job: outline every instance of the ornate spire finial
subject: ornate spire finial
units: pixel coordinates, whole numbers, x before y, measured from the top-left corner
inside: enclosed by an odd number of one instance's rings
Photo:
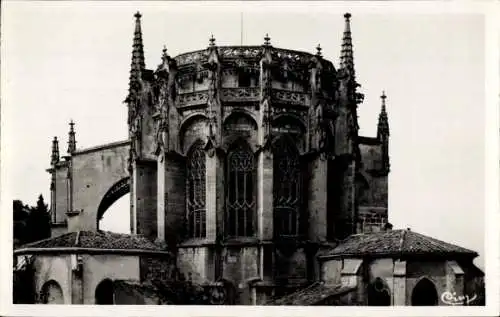
[[[71,155],[73,153],[76,151],[76,141],[74,127],[75,124],[72,119],[69,124],[70,126],[69,137],[68,142],[68,146],[67,153]]]
[[[164,45],[162,51],[162,60],[165,62],[168,58],[169,57],[167,53],[167,50],[166,45]]]
[[[340,68],[346,68],[354,73],[354,63],[353,52],[351,32],[350,22],[351,14],[349,13],[344,14],[345,22],[345,27],[342,40],[342,44],[340,60]]]
[[[213,35],[214,34],[212,34],[209,40],[209,45],[210,47],[214,47],[215,45],[215,39]]]
[[[386,101],[387,95],[386,97],[385,91],[383,91],[381,96],[380,97],[382,101],[380,115],[379,113],[378,127],[377,131],[379,136],[383,134],[385,135],[389,135],[389,129],[388,116],[386,110]]]
[[[137,93],[139,88],[138,84],[140,80],[142,71],[145,69],[145,60],[144,55],[142,35],[141,24],[141,20],[142,15],[138,12],[133,16],[136,18],[135,23],[135,28],[133,42],[133,46],[131,66],[130,74],[129,87],[129,94],[127,100],[129,100]]]
[[[323,49],[321,47],[319,43],[316,48],[317,52],[317,53],[316,55],[320,57],[322,56],[321,50]]]
[[[271,39],[267,33],[266,34],[264,38],[264,44],[265,46],[269,46],[271,44],[270,41]]]
[[[59,153],[59,149],[58,140],[56,136],[55,136],[52,142],[52,146],[51,161],[51,165],[53,165],[59,162],[59,157],[60,157]]]

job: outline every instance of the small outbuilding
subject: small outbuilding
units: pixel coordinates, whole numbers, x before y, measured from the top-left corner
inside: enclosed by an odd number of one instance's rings
[[[154,243],[142,236],[122,234],[100,231],[79,231],[68,233],[52,238],[24,245],[14,251],[14,296],[15,302],[24,303],[63,304],[161,304],[165,302],[158,293],[154,287],[147,287],[149,280],[174,280],[177,273],[175,266],[175,258],[161,246]]]
[[[422,306],[445,305],[484,305],[484,273],[473,264],[473,259],[478,256],[476,252],[426,236],[410,230],[390,230],[373,233],[358,234],[349,236],[336,247],[319,255],[321,271],[321,282],[326,286],[352,288],[355,295],[350,298],[359,305],[373,305],[377,306],[392,305],[411,305]]]

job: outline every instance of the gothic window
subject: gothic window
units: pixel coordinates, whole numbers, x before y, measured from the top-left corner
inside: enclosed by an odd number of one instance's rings
[[[277,142],[274,148],[273,167],[273,195],[274,217],[274,230],[276,236],[295,236],[299,235],[300,208],[301,202],[301,176],[299,156],[295,146],[289,141],[282,137]]]
[[[244,144],[238,144],[235,148],[228,153],[227,162],[227,166],[228,170],[227,174],[226,203],[226,235],[230,237],[247,236],[254,236],[255,221],[254,217],[256,202],[255,164],[254,155],[250,148]]]
[[[205,154],[202,141],[197,141],[191,148],[188,154],[187,161],[187,216],[188,236],[191,238],[201,238],[205,237],[206,229],[206,218],[205,201],[206,197],[205,178]]]

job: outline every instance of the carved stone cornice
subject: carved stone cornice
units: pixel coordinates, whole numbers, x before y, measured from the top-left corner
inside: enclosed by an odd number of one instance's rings
[[[246,87],[242,88],[221,88],[221,101],[228,102],[254,102],[260,100],[260,96],[259,87]]]
[[[296,91],[292,91],[276,89],[272,89],[272,95],[271,95],[273,103],[277,103],[294,105],[298,105],[309,106],[311,101],[308,93]]]
[[[178,107],[187,107],[200,105],[207,104],[209,95],[208,96],[209,92],[208,90],[202,90],[204,91],[199,91],[195,92],[179,94],[177,100]]]

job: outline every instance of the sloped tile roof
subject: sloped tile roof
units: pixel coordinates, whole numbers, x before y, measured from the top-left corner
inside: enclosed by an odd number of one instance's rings
[[[331,286],[327,286],[321,282],[317,282],[305,288],[280,298],[269,301],[266,305],[295,305],[300,306],[313,305],[319,303],[324,300],[333,296],[341,295],[349,292],[354,290],[354,287],[349,287],[341,285]]]
[[[399,230],[391,230],[373,233],[351,235],[333,249],[326,252],[321,255],[322,256],[359,255],[357,256],[370,255],[382,255],[386,256],[395,255],[460,255],[477,256],[476,252],[417,233],[408,229],[401,229]]]
[[[79,231],[77,232],[71,232],[59,236],[38,241],[20,246],[16,250],[32,249],[70,248],[91,249],[99,249],[130,250],[159,251],[164,251],[164,248],[154,243],[143,236],[139,235],[122,234],[104,231]]]

